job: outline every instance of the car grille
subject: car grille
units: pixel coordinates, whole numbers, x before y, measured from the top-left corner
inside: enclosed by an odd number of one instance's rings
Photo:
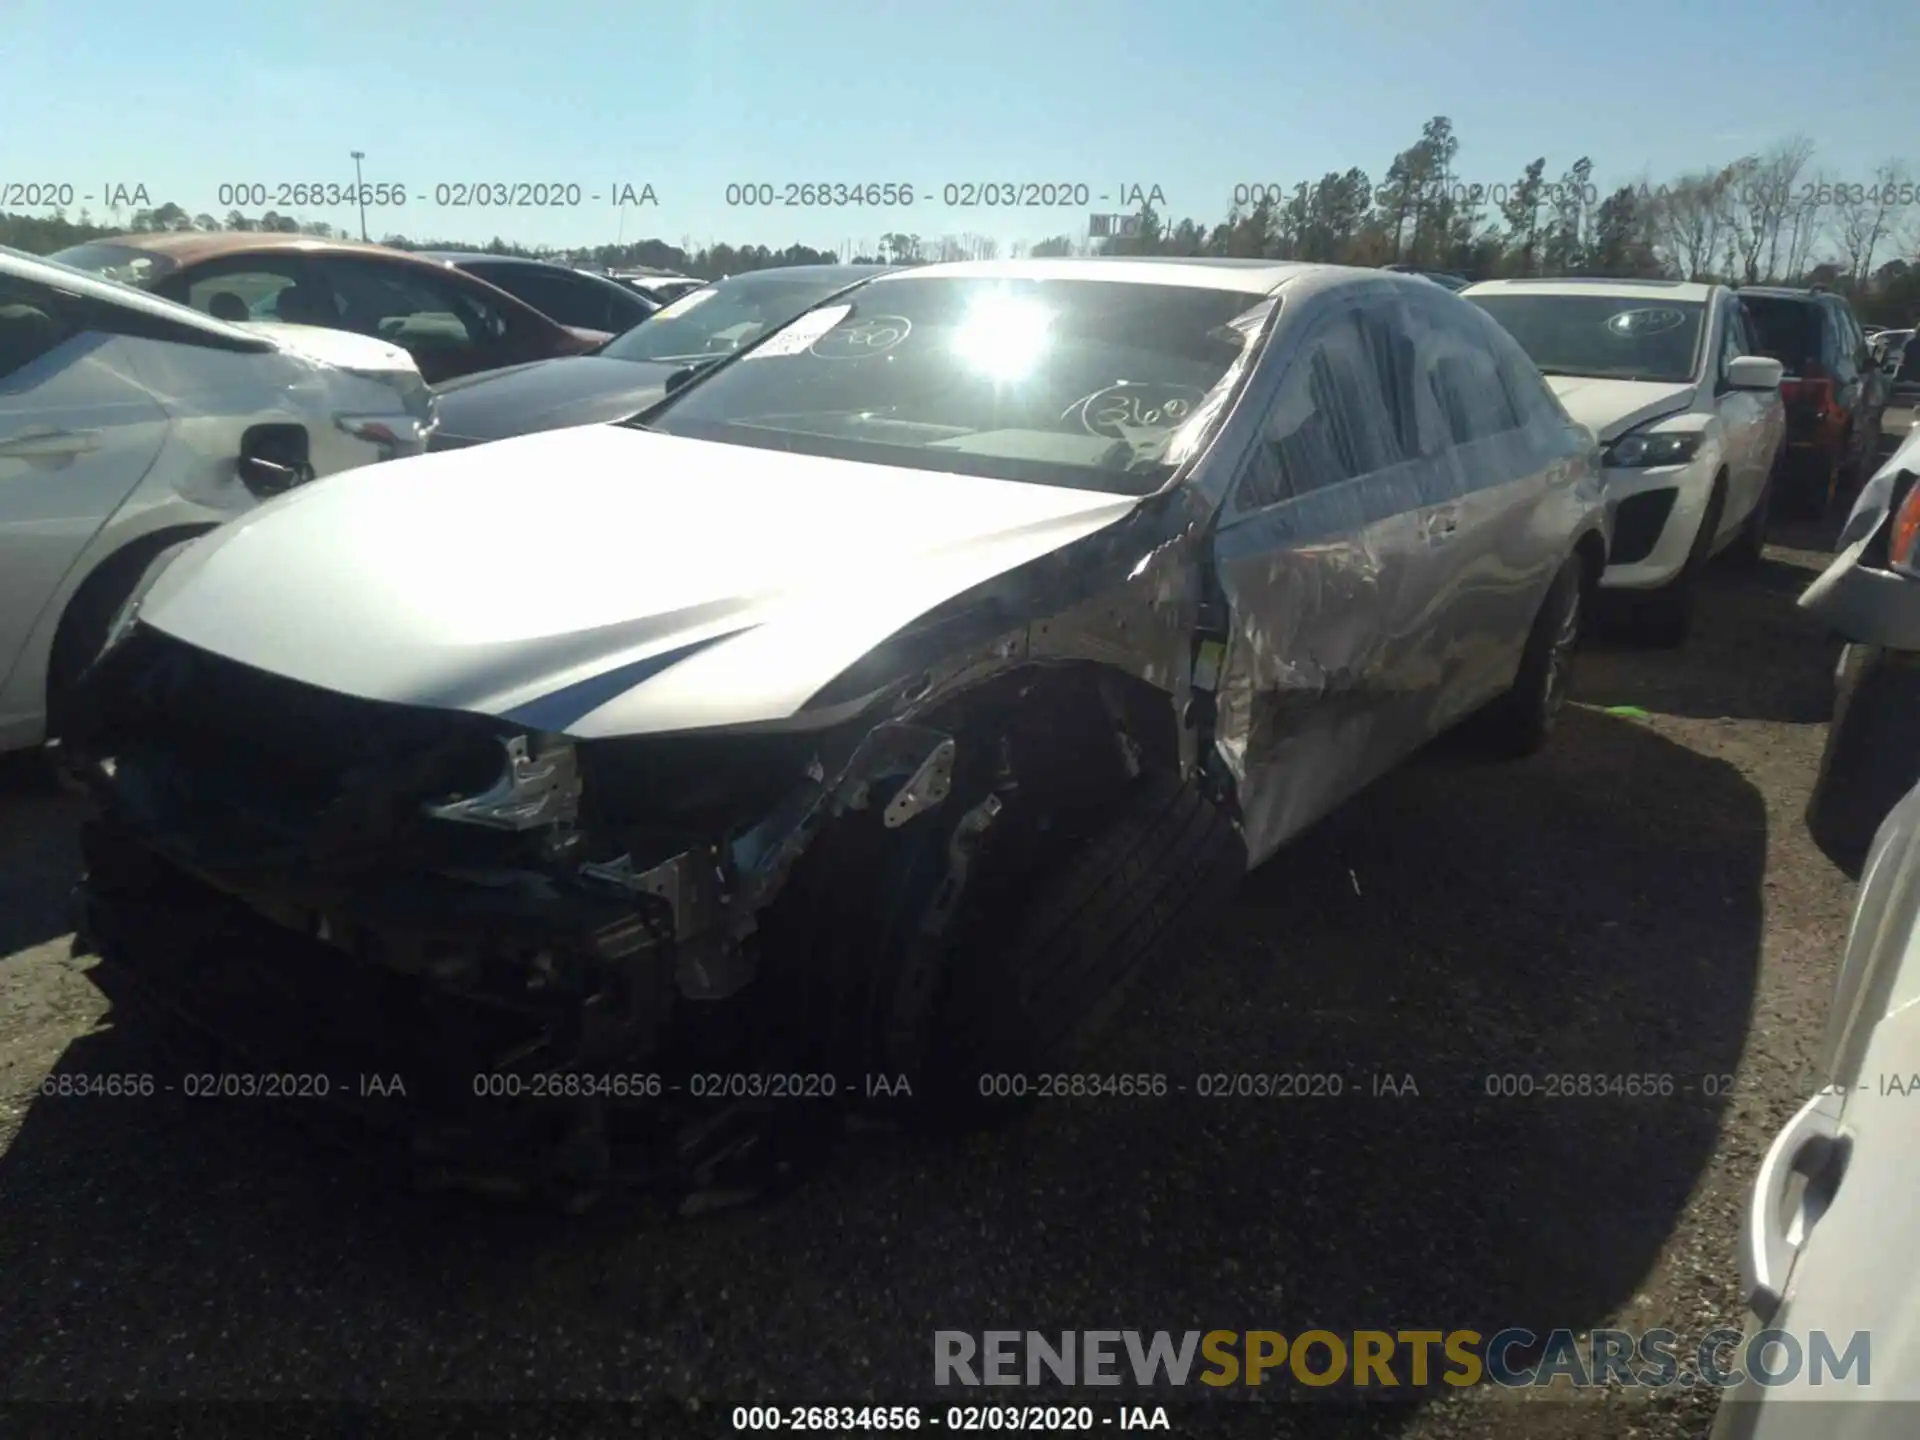
[[[1655,547],[1671,513],[1678,491],[1670,488],[1639,493],[1621,501],[1615,510],[1613,543],[1609,555],[1609,564],[1632,564],[1645,560]]]

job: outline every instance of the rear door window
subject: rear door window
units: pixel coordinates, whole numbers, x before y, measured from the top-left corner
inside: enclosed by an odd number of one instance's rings
[[[1522,428],[1522,421],[1491,354],[1455,339],[1456,343],[1435,351],[1426,378],[1448,428],[1448,437],[1454,445],[1467,445]]]
[[[1819,307],[1807,301],[1783,297],[1749,296],[1742,299],[1754,336],[1758,354],[1781,361],[1789,375],[1801,374],[1807,361],[1820,362],[1823,327]]]
[[[7,380],[57,348],[71,335],[72,329],[59,298],[42,284],[0,275],[0,388]]]
[[[411,267],[372,264],[357,260],[327,258],[312,263],[334,300],[339,327],[387,339],[417,354],[431,355],[459,364],[469,363],[482,351],[500,344],[508,330],[502,311],[476,295],[477,287],[460,286],[435,274],[415,272]]]
[[[1390,338],[1371,326],[1361,311],[1349,309],[1323,322],[1290,364],[1281,381],[1236,492],[1236,508],[1242,511],[1278,503],[1391,467],[1408,458],[1401,433],[1405,420],[1400,402],[1389,399],[1397,363]]]
[[[613,312],[613,303],[621,298],[587,278],[527,265],[474,266],[468,268],[473,275],[511,294],[562,325],[614,332],[628,328]]]

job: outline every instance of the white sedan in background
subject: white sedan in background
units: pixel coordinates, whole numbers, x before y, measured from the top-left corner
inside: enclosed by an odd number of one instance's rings
[[[1572,418],[1591,427],[1603,446],[1614,539],[1601,585],[1629,604],[1644,640],[1677,646],[1690,630],[1696,579],[1706,563],[1723,549],[1750,563],[1759,559],[1772,495],[1772,469],[1785,432],[1780,362],[1756,355],[1736,291],[1717,285],[1659,281],[1514,279],[1477,283],[1461,293],[1499,321],[1529,353]]]
[[[58,731],[63,692],[99,648],[113,616],[155,556],[304,481],[374,461],[421,453],[433,429],[435,400],[406,351],[379,339],[331,330],[275,324],[231,325],[155,296],[0,247],[0,752],[32,747]]]

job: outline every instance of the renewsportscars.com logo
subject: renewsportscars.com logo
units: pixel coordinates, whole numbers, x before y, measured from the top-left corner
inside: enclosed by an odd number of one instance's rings
[[[1710,1330],[1690,1349],[1672,1329],[1534,1332],[1517,1326],[1486,1336],[1476,1330],[1306,1331],[1292,1336],[1276,1331],[1037,1331],[934,1332],[934,1381],[938,1386],[1141,1386],[1258,1386],[1269,1383],[1368,1388],[1497,1385],[1516,1389],[1568,1384],[1576,1388],[1703,1386],[1729,1389],[1749,1381],[1764,1386],[1870,1384],[1870,1334],[1858,1330],[1838,1349],[1824,1330],[1801,1337],[1782,1330],[1762,1330],[1749,1337],[1736,1329]]]

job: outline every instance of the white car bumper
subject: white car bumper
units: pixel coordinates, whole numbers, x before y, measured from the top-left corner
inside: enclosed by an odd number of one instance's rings
[[[1705,455],[1683,465],[1642,469],[1610,468],[1606,471],[1607,499],[1614,536],[1613,556],[1600,581],[1602,587],[1631,590],[1655,589],[1671,583],[1688,562],[1711,496],[1717,456]]]

